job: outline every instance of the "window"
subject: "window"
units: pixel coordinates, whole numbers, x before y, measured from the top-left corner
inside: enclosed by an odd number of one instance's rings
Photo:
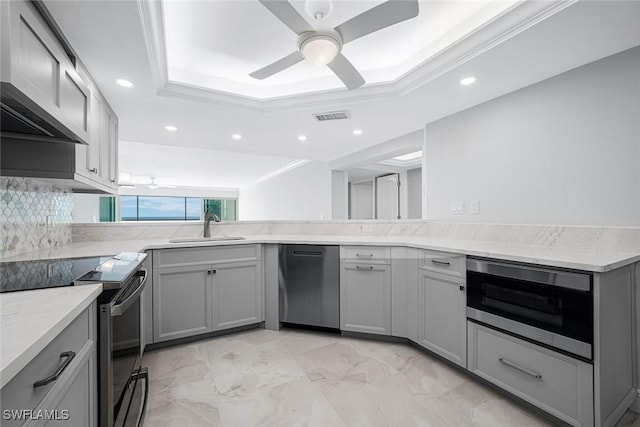
[[[198,221],[202,219],[204,210],[208,209],[226,221],[235,221],[237,217],[237,199],[204,199],[197,197],[146,196],[120,196],[119,212],[121,221]],[[100,222],[111,222],[116,221],[116,197],[102,197],[100,201]]]
[[[204,210],[208,210],[212,213],[218,215],[222,221],[228,220],[235,221],[237,218],[237,200],[233,199],[204,199]]]

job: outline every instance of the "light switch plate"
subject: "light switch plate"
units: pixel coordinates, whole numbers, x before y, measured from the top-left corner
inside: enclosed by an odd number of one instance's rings
[[[452,202],[451,203],[451,213],[455,215],[460,215],[464,213],[464,201],[454,201]]]
[[[479,201],[477,200],[470,200],[469,203],[469,213],[472,214],[479,214]]]

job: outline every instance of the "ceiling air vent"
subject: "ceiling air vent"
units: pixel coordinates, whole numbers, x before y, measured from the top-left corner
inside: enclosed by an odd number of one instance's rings
[[[313,116],[320,122],[332,120],[349,119],[350,115],[348,111],[344,110],[345,111],[339,111],[320,113],[314,113]]]

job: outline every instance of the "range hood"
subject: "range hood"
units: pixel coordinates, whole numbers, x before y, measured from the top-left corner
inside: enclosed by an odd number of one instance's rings
[[[4,139],[8,137],[18,139],[26,139],[34,141],[47,141],[85,144],[82,140],[70,130],[11,84],[6,82],[0,82],[0,136]]]

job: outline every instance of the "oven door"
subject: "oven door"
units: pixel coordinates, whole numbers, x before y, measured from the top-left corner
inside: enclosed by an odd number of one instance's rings
[[[141,338],[140,295],[145,285],[147,274],[145,270],[141,270],[130,281],[122,286],[108,301],[101,304],[100,309],[100,425],[110,427],[117,425],[135,426],[141,422],[146,404],[147,376],[140,366],[141,354]],[[140,392],[144,393],[144,399],[139,397]],[[141,403],[139,407],[131,407]]]
[[[593,329],[593,297],[590,289],[577,289],[528,281],[511,277],[507,277],[475,271],[467,271],[467,317],[472,319],[537,342],[588,359],[592,359]]]

